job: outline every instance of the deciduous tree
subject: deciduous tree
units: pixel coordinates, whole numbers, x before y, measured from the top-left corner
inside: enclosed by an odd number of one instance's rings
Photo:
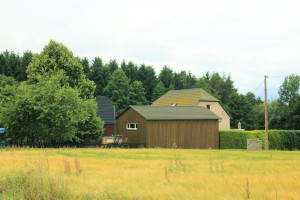
[[[129,81],[122,69],[116,69],[111,76],[111,78],[108,83],[108,85],[104,88],[104,92],[105,96],[109,97],[110,99],[116,107],[117,111],[120,112],[122,111],[129,106],[130,102],[130,91],[131,93]]]
[[[245,95],[234,92],[229,96],[228,110],[232,118],[230,123],[232,128],[236,128],[239,121],[240,122],[241,122],[244,129],[251,130],[255,129],[255,122],[253,118],[254,114],[253,111],[253,107],[249,102]]]
[[[300,129],[300,92],[299,94],[300,88],[300,76],[293,74],[292,75],[285,77],[285,79],[279,90],[279,97],[280,95],[279,101],[281,105],[281,109],[283,109],[285,113],[286,111],[287,117],[285,127],[287,129]]]
[[[103,124],[96,115],[97,109],[97,105],[94,98],[94,91],[95,87],[93,82],[87,79],[83,72],[83,70],[78,58],[74,57],[72,52],[62,44],[51,40],[44,48],[42,52],[33,56],[32,61],[27,68],[28,80],[18,87],[13,89],[17,92],[9,94],[7,87],[1,95],[7,100],[1,102],[3,108],[2,116],[7,116],[6,125],[8,132],[12,133],[11,138],[15,141],[24,135],[37,138],[36,139],[59,142],[62,141],[77,140],[89,137],[99,137],[103,132]],[[92,127],[88,131],[86,127]],[[8,111],[3,115],[4,110]],[[31,126],[33,129],[29,132]],[[34,135],[25,135],[30,133]]]
[[[78,124],[83,124],[90,120],[91,113],[94,113],[97,108],[94,99],[82,99],[80,96],[80,91],[76,88],[72,88],[65,82],[66,78],[63,71],[60,71],[55,74],[51,73],[36,76],[37,83],[33,84],[22,83],[19,87],[14,87],[15,92],[13,97],[1,92],[1,98],[5,99],[9,103],[5,105],[1,102],[4,108],[2,112],[2,122],[7,129],[8,138],[11,142],[16,143],[22,138],[26,137],[33,141],[47,141],[48,144],[53,142],[78,141],[88,132],[84,132]],[[103,133],[103,123],[101,120],[94,117],[95,121],[92,123],[96,126],[93,130],[98,137]],[[4,88],[8,90],[12,88]]]
[[[146,95],[145,90],[143,87],[142,83],[139,81],[135,81],[129,86],[131,87],[130,96],[130,105],[147,105],[148,102],[147,101],[145,95]]]
[[[153,102],[166,93],[166,88],[165,88],[163,83],[160,81],[156,86],[153,91],[151,102]]]

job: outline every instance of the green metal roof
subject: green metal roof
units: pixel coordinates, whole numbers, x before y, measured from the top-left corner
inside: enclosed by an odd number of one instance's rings
[[[147,106],[129,106],[147,120],[212,120],[221,119],[221,118],[208,109],[204,107],[200,106]]]

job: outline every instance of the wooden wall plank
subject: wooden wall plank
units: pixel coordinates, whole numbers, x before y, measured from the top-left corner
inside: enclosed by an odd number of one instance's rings
[[[220,147],[218,145],[219,137],[218,128],[218,124],[217,120],[197,120],[193,121],[148,121],[146,125],[147,126],[146,130],[148,135],[147,138],[147,146],[152,148],[157,147],[171,148],[174,142],[176,143],[179,148],[202,148],[202,149],[211,147],[215,149]]]

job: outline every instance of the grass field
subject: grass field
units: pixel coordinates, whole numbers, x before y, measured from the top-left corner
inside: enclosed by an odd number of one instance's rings
[[[252,152],[237,150],[194,150],[172,149],[74,149],[67,148],[51,149],[9,148],[0,150],[0,199],[300,199],[300,152],[294,151],[268,151]]]

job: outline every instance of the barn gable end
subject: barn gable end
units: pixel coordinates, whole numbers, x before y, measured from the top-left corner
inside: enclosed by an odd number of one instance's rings
[[[119,115],[117,119],[117,130],[119,135],[124,135],[128,136],[128,143],[136,146],[141,145],[146,145],[146,121],[143,117],[130,107],[129,108]],[[127,129],[126,125],[130,123],[136,123],[137,125],[137,130],[127,130]]]

